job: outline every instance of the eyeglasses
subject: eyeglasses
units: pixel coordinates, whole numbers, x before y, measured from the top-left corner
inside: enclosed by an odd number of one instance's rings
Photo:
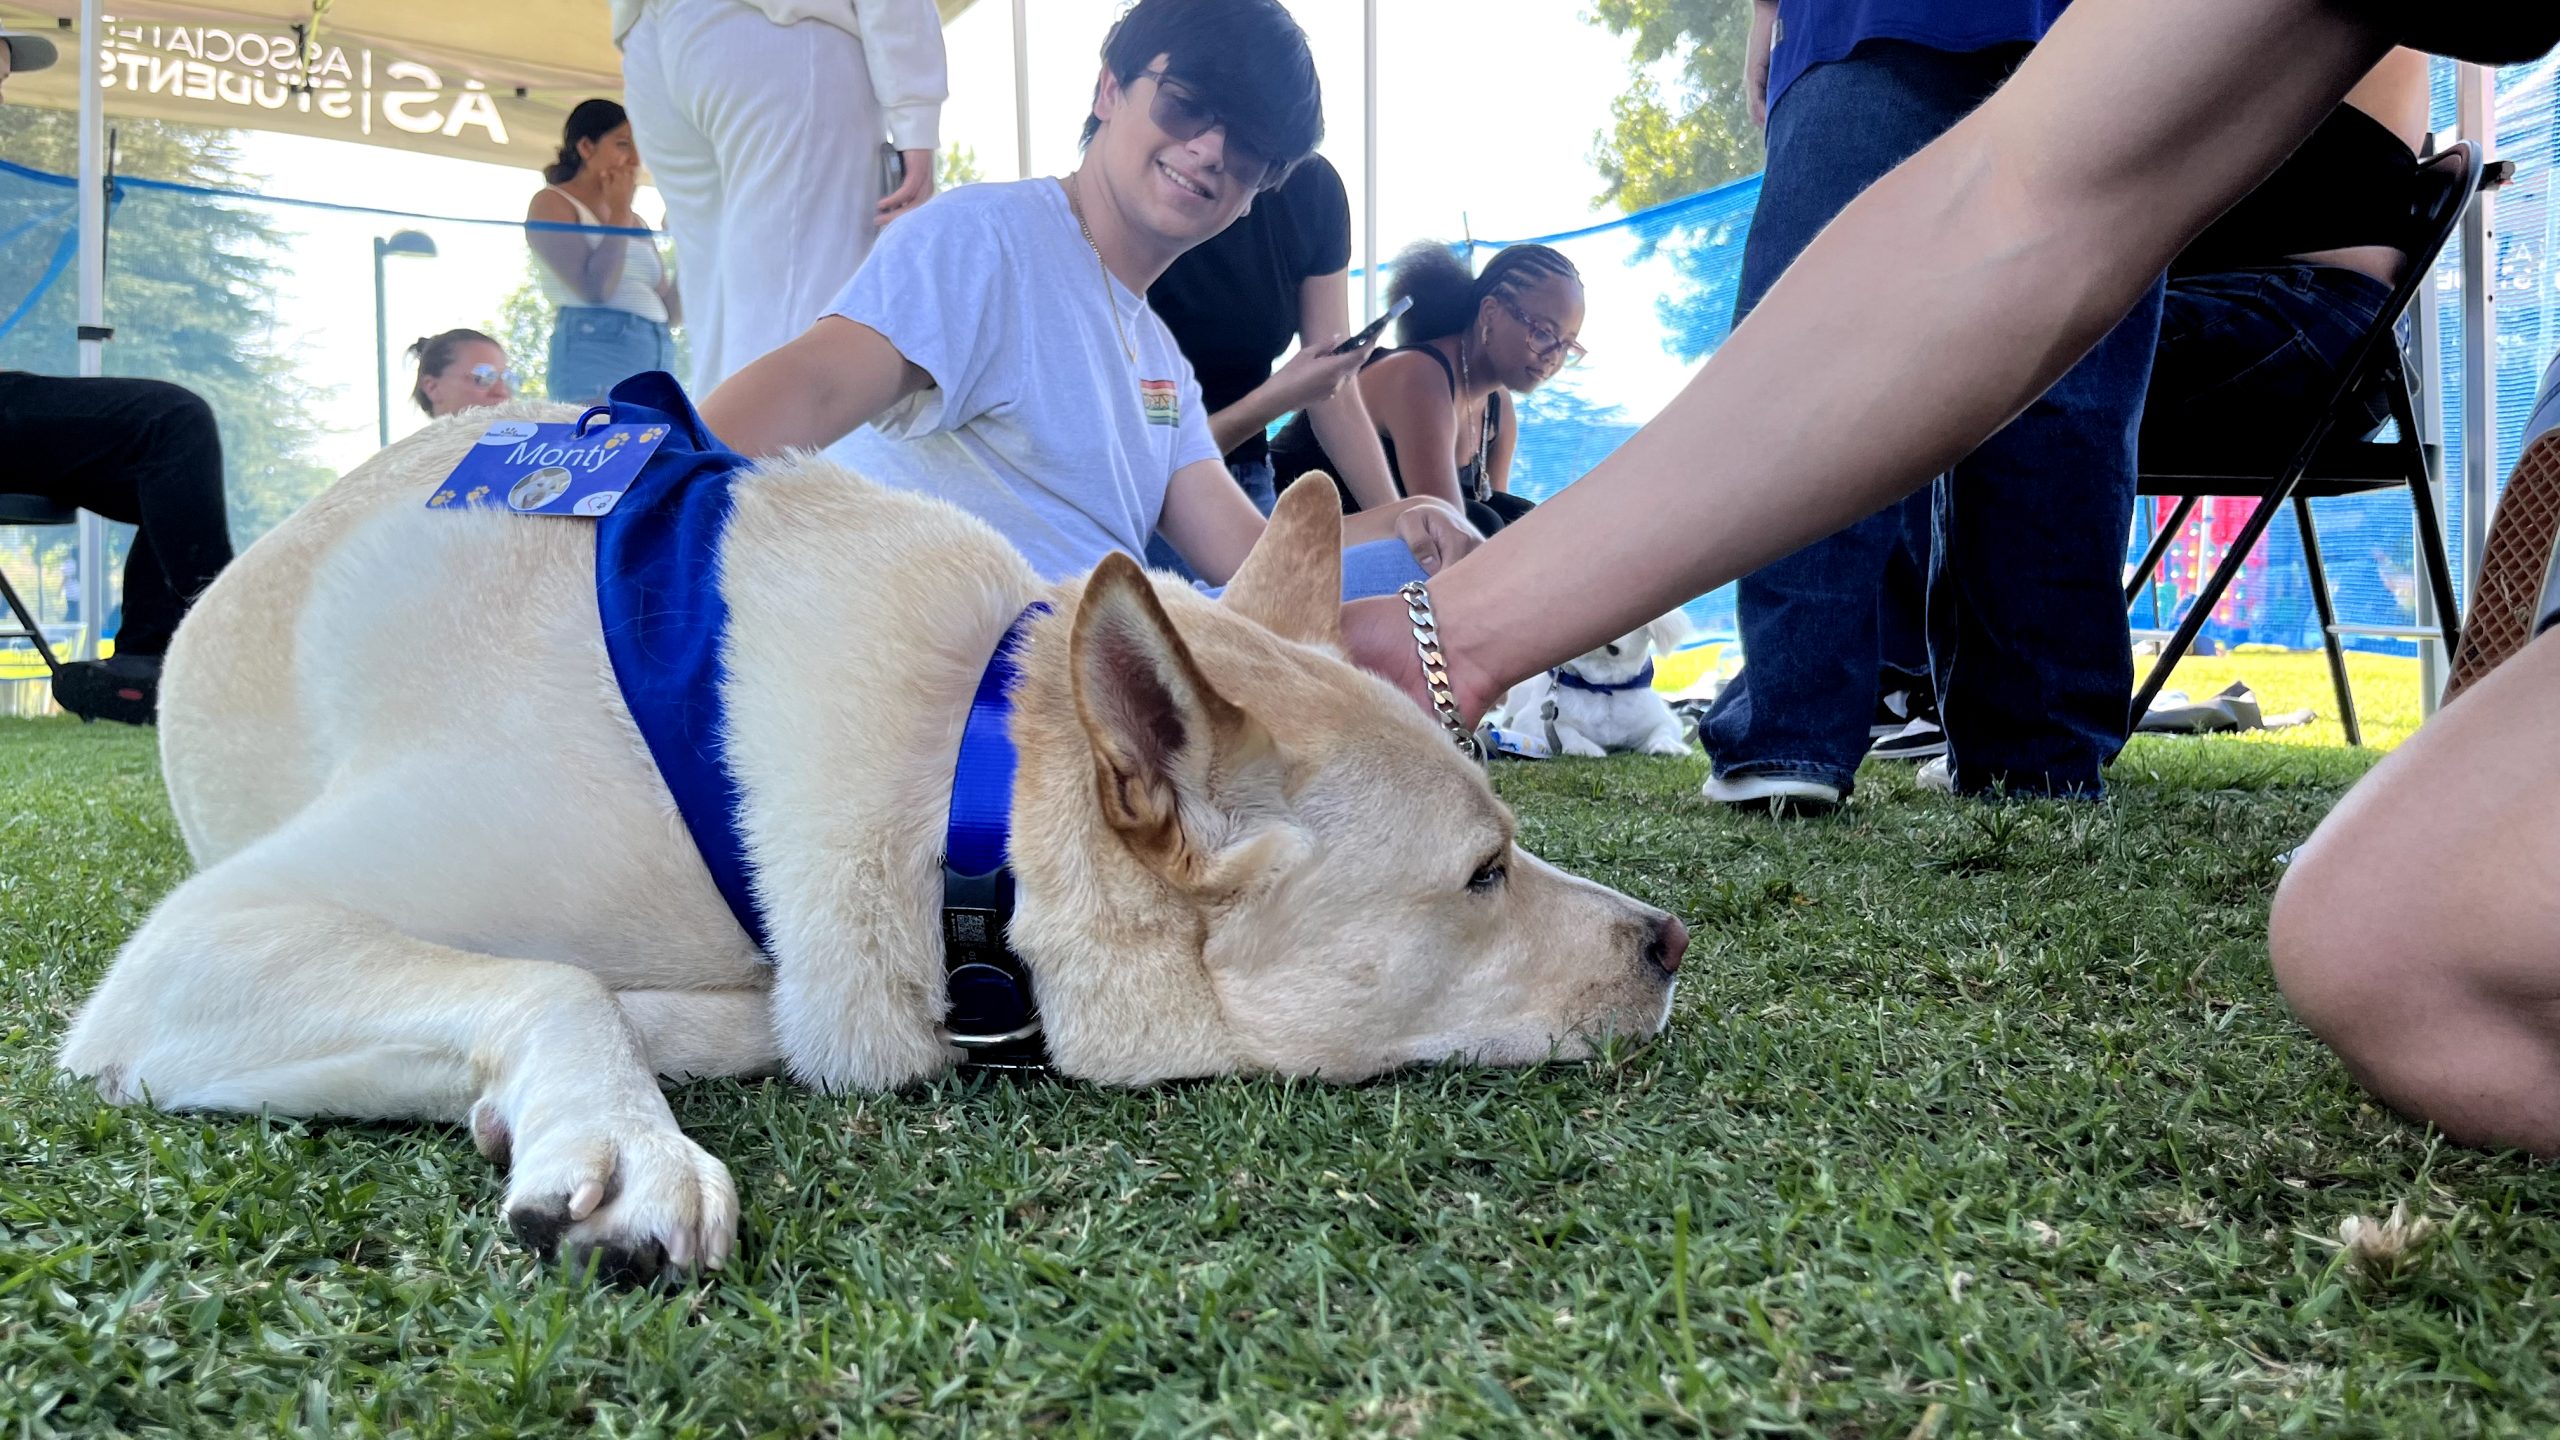
[[[485,389],[502,379],[511,392],[521,386],[521,375],[512,368],[503,368],[486,363],[473,366],[466,374],[473,384]]]
[[[1224,172],[1249,189],[1261,189],[1267,180],[1277,179],[1270,158],[1236,137],[1233,127],[1219,114],[1199,101],[1180,82],[1169,79],[1162,69],[1150,69],[1137,78],[1155,79],[1156,87],[1149,111],[1150,122],[1177,142],[1190,142],[1214,127],[1226,129],[1222,165]]]
[[[1580,363],[1588,354],[1587,349],[1576,341],[1562,335],[1553,324],[1531,315],[1508,296],[1497,293],[1493,298],[1516,320],[1525,328],[1533,356],[1542,360],[1560,349],[1564,351],[1563,365],[1569,367]]]

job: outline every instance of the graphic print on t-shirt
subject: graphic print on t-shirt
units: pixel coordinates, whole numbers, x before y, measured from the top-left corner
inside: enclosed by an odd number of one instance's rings
[[[1179,424],[1179,384],[1173,379],[1142,379],[1139,383],[1143,412],[1148,423],[1171,427]]]

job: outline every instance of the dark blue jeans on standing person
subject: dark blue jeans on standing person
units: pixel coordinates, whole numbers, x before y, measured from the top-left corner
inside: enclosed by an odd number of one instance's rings
[[[1746,665],[1700,727],[1717,775],[1805,778],[1848,791],[1869,742],[1880,662],[1878,596],[1889,553],[1910,525],[1931,528],[1927,645],[1958,791],[2095,794],[2126,735],[2133,670],[2122,584],[2136,473],[2136,435],[2161,309],[2156,286],[2096,348],[2019,417],[1924,492],[1744,577],[1736,601]],[[1737,311],[1745,315],[1814,236],[1861,191],[1973,110],[2015,69],[2025,46],[1953,54],[1897,41],[1868,41],[1845,59],[1812,67],[1783,93],[1769,120],[1767,169],[1745,252]]]

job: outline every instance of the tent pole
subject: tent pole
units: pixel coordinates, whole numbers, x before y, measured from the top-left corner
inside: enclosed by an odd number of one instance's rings
[[[2428,471],[2427,482],[2438,517],[2450,516],[2446,500],[2444,367],[2442,363],[2440,308],[2430,287],[2423,289],[2411,307],[2417,375],[2416,414]],[[2435,713],[2447,679],[2450,660],[2439,638],[2416,641],[2419,661],[2420,709],[2422,721]],[[2421,629],[2437,624],[2432,586],[2424,583],[2423,564],[2412,529],[2413,572],[2420,580],[2415,586],[2414,623]]]
[[[1018,178],[1028,179],[1032,176],[1029,68],[1027,26],[1027,0],[1012,0],[1013,47],[1013,74],[1018,166]]]
[[[2461,552],[2462,597],[2468,600],[2477,577],[2496,475],[2494,340],[2492,235],[2494,195],[2484,190],[2475,196],[2463,222],[2463,400],[2460,424],[2463,449]],[[2484,164],[2494,158],[2494,77],[2485,67],[2463,63],[2457,70],[2457,124],[2463,137],[2479,143]]]
[[[1379,150],[1377,0],[1364,0],[1363,195],[1363,324],[1379,314],[1377,245],[1378,237],[1378,154]]]
[[[78,375],[95,378],[103,373],[104,314],[105,176],[103,97],[101,64],[102,0],[81,0],[79,42],[80,66],[77,148],[78,190]],[[104,519],[85,509],[80,512],[77,533],[82,627],[73,651],[79,659],[97,658],[106,620],[106,531]]]

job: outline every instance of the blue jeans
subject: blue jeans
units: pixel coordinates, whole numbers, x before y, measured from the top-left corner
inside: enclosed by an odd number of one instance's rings
[[[1228,463],[1229,472],[1260,513],[1269,517],[1276,504],[1275,469],[1268,456],[1260,460]],[[1199,576],[1159,533],[1150,537],[1143,560],[1147,568],[1168,571],[1196,581]]]
[[[1736,606],[1747,664],[1700,727],[1718,775],[1806,778],[1847,791],[1867,747],[1882,656],[1878,601],[1890,556],[1906,535],[1929,535],[1925,626],[1929,659],[1958,790],[2096,794],[2127,733],[2133,668],[2120,578],[2133,504],[2138,422],[2161,312],[2157,286],[2092,351],[2018,418],[1923,492],[1743,578]],[[1817,232],[1865,188],[1958,121],[1997,88],[2024,55],[2024,46],[1955,54],[1900,42],[1871,40],[1843,60],[1813,67],[1785,91],[1768,124],[1768,166],[1744,256],[1737,309],[1745,315]]]
[[[2296,263],[2178,276],[2168,286],[2143,427],[2145,438],[2300,437],[2331,394],[2340,368],[2389,300],[2390,286],[2354,270]],[[2379,392],[2368,396],[2368,431],[2388,416]]]
[[[563,306],[557,314],[548,349],[547,395],[554,401],[590,405],[602,403],[613,386],[635,374],[672,370],[676,356],[668,326],[622,310],[601,307]]]

